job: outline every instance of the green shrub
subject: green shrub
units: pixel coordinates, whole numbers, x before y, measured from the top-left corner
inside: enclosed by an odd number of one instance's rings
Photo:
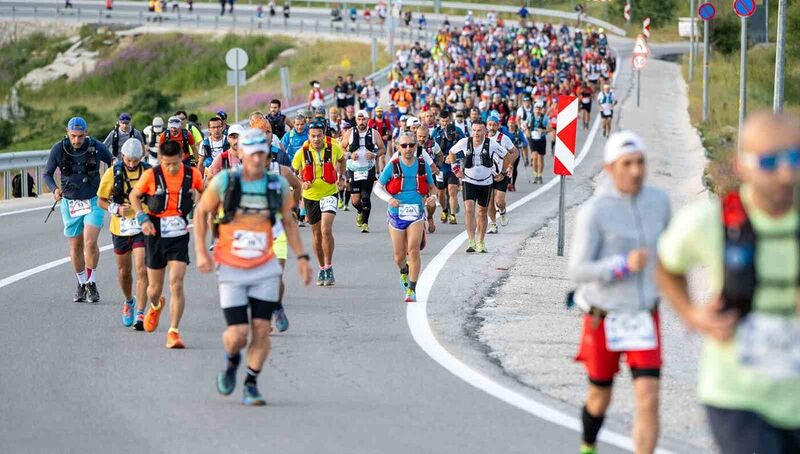
[[[123,109],[130,113],[135,117],[143,116],[149,118],[146,122],[148,124],[153,117],[160,113],[171,111],[178,97],[172,94],[165,94],[157,89],[147,86],[135,90],[131,96],[131,100]]]
[[[661,27],[667,25],[673,21],[676,16],[677,6],[677,0],[635,0],[632,9],[632,23],[640,22],[646,17],[650,17],[651,21],[651,28]],[[623,17],[623,11],[625,4],[624,0],[609,2],[606,12],[606,18],[614,22]]]

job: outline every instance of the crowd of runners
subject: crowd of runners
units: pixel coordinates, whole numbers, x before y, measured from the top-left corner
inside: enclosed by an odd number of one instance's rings
[[[707,337],[699,385],[715,438],[725,452],[797,452],[800,441],[800,369],[798,359],[797,255],[781,252],[797,250],[798,217],[791,205],[800,163],[800,130],[789,116],[752,115],[743,132],[739,168],[745,186],[721,203],[703,202],[672,217],[666,193],[644,185],[646,144],[633,131],[611,132],[616,97],[612,88],[616,63],[603,30],[572,30],[565,26],[506,26],[496,19],[482,22],[469,18],[461,28],[445,23],[431,42],[398,50],[387,90],[379,91],[374,81],[340,77],[333,88],[334,104],[327,106],[320,82],[312,81],[306,110],[288,119],[277,99],[250,115],[246,125],[231,124],[222,110],[201,125],[183,110],[138,130],[125,112],[103,142],[88,136],[89,125],[79,116],[68,121],[65,138],[53,146],[44,176],[60,207],[77,283],[73,301],[97,302],[98,237],[107,217],[123,299],[122,324],[139,331],[156,332],[165,305],[164,281],[170,286],[166,348],[184,348],[180,327],[186,296],[183,284],[190,260],[190,231],[193,226],[196,271],[217,273],[219,301],[227,326],[222,338],[227,362],[216,378],[219,393],[232,394],[245,347],[244,404],[264,405],[256,383],[270,348],[273,319],[278,332],[290,327],[283,305],[285,268],[291,254],[302,284],[314,282],[311,260],[317,260],[316,286],[334,287],[334,224],[338,213],[354,208],[357,231],[369,234],[375,195],[386,204],[386,223],[404,301],[414,304],[425,240],[441,224],[466,226],[466,255],[488,253],[487,234],[498,234],[510,222],[505,195],[518,189],[521,174],[533,185],[544,183],[547,149],[553,150],[558,95],[578,96],[583,130],[589,128],[591,110],[598,107],[605,137],[604,165],[610,182],[580,209],[570,253],[570,272],[579,288],[568,300],[585,310],[578,359],[585,364],[589,380],[587,400],[582,412],[583,436],[582,453],[594,453],[622,354],[631,368],[637,407],[633,435],[637,453],[653,453],[657,442],[661,339],[657,284],[689,326]],[[712,289],[723,296],[706,306],[691,304],[684,275],[696,264],[710,269]],[[310,249],[304,245],[302,227],[310,229]]]

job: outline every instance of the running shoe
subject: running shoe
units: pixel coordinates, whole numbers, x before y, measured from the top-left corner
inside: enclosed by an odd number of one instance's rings
[[[257,385],[245,383],[243,393],[243,404],[249,406],[262,406],[266,405],[266,402],[258,390]]]
[[[489,234],[496,234],[498,233],[498,229],[497,224],[493,222],[489,222],[488,227],[486,233]]]
[[[237,369],[234,367],[226,367],[226,369],[219,372],[216,379],[217,390],[220,394],[225,395],[229,395],[233,392],[235,388],[236,378],[236,373]]]
[[[466,250],[467,253],[472,253],[476,252],[475,245],[476,247],[476,244],[474,240],[468,240],[468,246]]]
[[[165,303],[165,299],[162,295],[159,300],[159,308],[155,309],[151,303],[149,309],[146,314],[144,318],[144,328],[146,332],[153,332],[157,329],[159,322],[161,313],[164,307]]]
[[[142,311],[137,311],[136,314],[136,319],[134,324],[133,325],[133,329],[137,331],[144,331],[144,312]]]
[[[136,299],[136,297],[134,297],[129,301],[124,302],[123,306],[122,319],[122,323],[125,327],[129,327],[133,324],[135,315],[134,310]]]
[[[339,200],[338,198],[338,204],[337,206],[339,210],[343,210],[345,206],[344,204],[344,200],[340,198]]]
[[[335,286],[335,280],[332,266],[331,266],[326,270],[325,271],[325,278],[324,285],[327,286]]]
[[[400,279],[401,285],[404,290],[408,288],[410,284],[408,283],[410,282],[408,273],[400,273]]]
[[[284,309],[282,307],[274,312],[275,318],[275,324],[279,332],[284,332],[288,330],[289,326],[289,322]]]
[[[347,212],[348,210],[349,212],[349,206],[348,204],[344,204],[343,208],[342,209],[342,210]]]
[[[367,223],[363,223],[362,225],[361,223],[361,233],[369,233],[369,227]]]
[[[581,445],[580,450],[580,454],[597,454],[597,450],[596,447],[592,446]]]
[[[506,214],[506,210],[504,209],[505,210],[499,211],[499,213],[498,220],[500,225],[503,226],[507,226],[508,224],[508,219]]]
[[[186,348],[180,336],[179,332],[173,331],[169,331],[167,334],[166,348],[171,349],[181,349]]]
[[[404,301],[408,303],[415,302],[416,302],[416,291],[410,288],[407,288],[406,291]]]
[[[486,248],[485,243],[482,241],[477,241],[476,244],[475,251],[479,253],[486,253],[488,252]]]
[[[73,301],[76,302],[85,302],[86,300],[86,289],[85,284],[78,284],[76,290],[74,294]]]
[[[95,303],[99,302],[100,298],[99,293],[97,289],[96,283],[92,282],[88,282],[85,286],[86,290],[86,301],[91,303]]]
[[[324,286],[325,284],[326,274],[325,270],[319,270],[317,281],[317,286]]]
[[[362,213],[358,213],[356,216],[356,221],[355,221],[357,226],[360,227],[362,226],[362,221],[363,217]]]
[[[307,223],[303,220],[302,219],[298,221],[298,227],[307,227]]]
[[[452,225],[456,225],[457,223],[456,217],[454,214],[450,214],[449,217],[449,224]]]
[[[443,211],[441,214],[440,219],[442,223],[446,223],[448,219],[447,213]]]

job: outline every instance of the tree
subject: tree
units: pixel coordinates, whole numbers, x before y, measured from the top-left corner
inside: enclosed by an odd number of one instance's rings
[[[631,15],[631,23],[641,22],[646,17],[650,17],[651,21],[651,27],[655,28],[669,25],[674,19],[676,15],[677,6],[677,0],[634,0]],[[626,2],[622,0],[618,1],[610,2],[606,12],[607,19],[611,20],[612,22],[619,23],[623,20],[623,15],[624,7]]]

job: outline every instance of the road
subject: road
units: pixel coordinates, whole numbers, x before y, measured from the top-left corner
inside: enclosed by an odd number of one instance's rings
[[[153,334],[134,332],[120,325],[121,297],[117,288],[112,253],[104,246],[97,277],[103,301],[96,305],[71,303],[75,275],[64,259],[69,251],[57,213],[44,225],[45,209],[16,213],[20,203],[0,204],[3,227],[1,247],[5,260],[0,263],[0,300],[7,315],[0,320],[0,398],[4,403],[0,418],[0,439],[6,452],[255,452],[270,448],[283,453],[318,452],[575,453],[579,440],[574,418],[578,411],[513,381],[476,348],[464,329],[466,301],[487,291],[515,257],[521,243],[557,212],[557,190],[543,190],[529,183],[523,172],[516,193],[509,193],[509,204],[527,196],[528,202],[515,207],[509,226],[488,239],[489,254],[466,256],[456,236],[463,232],[463,217],[457,226],[439,225],[422,256],[424,266],[434,259],[441,268],[437,278],[430,267],[422,273],[431,290],[418,305],[403,303],[383,218],[386,205],[375,197],[371,234],[357,233],[353,211],[338,214],[334,229],[337,242],[335,288],[299,287],[291,258],[287,274],[286,308],[292,324],[289,332],[272,336],[273,350],[259,382],[269,405],[262,409],[246,408],[239,403],[240,387],[231,398],[217,395],[213,378],[223,363],[220,335],[225,326],[218,303],[214,277],[190,269],[186,281],[187,304],[181,332],[189,348],[181,352],[164,349],[165,325]],[[601,169],[602,137],[596,137],[585,146],[583,161],[568,185],[586,184]],[[631,441],[624,436],[604,431],[603,453],[625,452]],[[627,57],[622,57],[617,93],[630,93],[631,76]],[[430,321],[432,343],[420,348],[427,323],[419,324],[420,316]],[[631,42],[613,39],[623,56],[630,54]],[[453,358],[433,360],[435,348],[441,348]],[[552,155],[546,156],[547,182],[552,178]],[[111,243],[108,232],[102,232],[101,247]],[[579,130],[579,147],[586,143],[587,133]],[[311,233],[303,228],[303,241],[308,245]]]

